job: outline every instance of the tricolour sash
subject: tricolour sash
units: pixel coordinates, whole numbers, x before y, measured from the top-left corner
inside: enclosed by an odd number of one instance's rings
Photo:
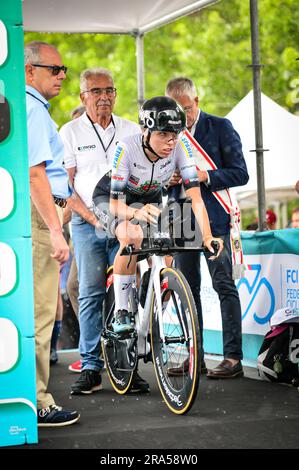
[[[211,192],[228,215],[230,215],[230,237],[232,256],[232,275],[233,279],[238,279],[244,277],[245,267],[244,263],[241,239],[240,234],[240,211],[236,202],[233,203],[228,187],[227,189]],[[186,129],[183,133],[190,142],[197,169],[202,171],[215,170],[218,168],[206,152],[188,131]]]

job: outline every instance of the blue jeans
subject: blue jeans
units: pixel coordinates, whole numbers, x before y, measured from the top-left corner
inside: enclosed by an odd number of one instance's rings
[[[79,348],[82,364],[82,370],[87,369],[98,371],[103,368],[103,361],[99,359],[101,347],[102,317],[102,306],[106,290],[106,273],[107,267],[113,264],[115,255],[118,250],[119,246],[117,239],[108,239],[104,232],[100,231],[95,232],[95,227],[89,224],[77,214],[73,214],[72,219],[72,234],[75,256],[78,270],[79,292],[78,302],[79,304],[79,313],[80,335]]]
[[[241,308],[238,291],[232,278],[232,266],[230,242],[230,237],[228,233],[225,235],[218,235],[224,240],[224,249],[220,256],[213,261],[207,262],[212,281],[213,287],[219,296],[222,320],[223,342],[223,352],[224,358],[239,359],[243,359],[242,348],[241,317]],[[203,354],[203,339],[202,335],[203,327],[202,308],[200,296],[200,286],[201,282],[200,261],[201,257],[200,252],[188,252],[175,255],[175,263],[179,270],[181,270],[189,283],[193,294],[198,315],[200,330],[202,349]],[[205,253],[206,260],[213,255],[210,253]]]

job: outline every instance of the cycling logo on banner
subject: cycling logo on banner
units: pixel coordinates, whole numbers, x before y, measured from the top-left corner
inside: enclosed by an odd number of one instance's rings
[[[249,280],[248,277],[240,279],[237,285],[238,292],[243,285],[248,292],[247,305],[242,305],[242,321],[247,316],[249,311],[256,322],[261,325],[268,323],[274,312],[275,306],[275,297],[273,289],[267,278],[261,275],[261,264],[249,264],[247,266],[249,271],[253,271],[254,275],[253,279]],[[267,305],[267,311],[260,311],[254,307],[256,306],[261,307]]]

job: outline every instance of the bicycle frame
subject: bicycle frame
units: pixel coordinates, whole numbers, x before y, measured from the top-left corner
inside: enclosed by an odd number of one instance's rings
[[[134,245],[127,245],[122,250],[121,255],[129,257],[128,267],[132,256],[152,257],[150,272],[142,279],[141,288],[145,290],[139,302],[136,283],[132,287],[129,302],[129,310],[132,322],[137,326],[124,333],[117,333],[113,331],[113,306],[106,320],[103,336],[103,351],[110,381],[114,389],[120,394],[124,394],[129,391],[138,366],[138,360],[143,358],[144,362],[153,361],[156,376],[162,396],[169,409],[176,414],[184,414],[191,408],[196,396],[199,382],[199,344],[198,323],[195,304],[190,287],[180,271],[166,265],[164,256],[187,251],[203,251],[202,246],[190,247],[181,246],[181,242],[189,241],[189,238],[175,236],[173,221],[178,220],[173,215],[173,210],[169,210],[169,223],[166,231],[158,230],[153,237],[145,236],[146,241],[140,249],[135,249]],[[172,370],[183,364],[184,372],[180,378],[173,374]]]
[[[157,305],[158,319],[160,327],[160,331],[163,332],[162,321],[162,306],[161,293],[160,274],[161,270],[167,267],[164,258],[165,255],[171,255],[178,252],[195,251],[203,251],[203,247],[184,247],[175,245],[174,232],[174,214],[171,208],[172,204],[176,202],[175,200],[169,200],[164,210],[166,210],[169,218],[169,244],[162,241],[159,242],[151,240],[149,248],[143,248],[136,250],[132,244],[127,246],[122,250],[122,255],[142,255],[151,256],[152,264],[151,273],[149,281],[143,313],[142,323],[140,323],[139,303],[136,299],[137,305],[134,306],[136,294],[136,288],[132,289],[131,300],[131,307],[136,316],[135,321],[139,325],[138,334],[138,349],[139,353],[143,349],[141,356],[146,357],[146,344],[149,331],[150,313],[154,294]],[[185,339],[187,339],[186,329],[183,321],[181,321]],[[162,210],[160,217],[160,225],[164,215]],[[185,201],[191,203],[191,199],[187,197]],[[165,341],[164,332],[160,340]],[[184,236],[181,240],[183,242]]]
[[[149,280],[144,308],[142,321],[140,322],[139,302],[136,298],[137,294],[137,290],[135,286],[131,293],[131,305],[132,311],[135,315],[135,322],[137,326],[138,338],[138,356],[146,358],[147,354],[147,340],[149,331],[150,313],[153,300],[153,296],[155,296],[157,310],[162,342],[165,342],[164,330],[162,324],[162,308],[160,274],[163,269],[167,267],[164,257],[165,255],[173,254],[174,252],[193,251],[203,250],[203,247],[188,247],[190,248],[177,247],[173,245],[170,247],[152,247],[145,249],[140,249],[135,251],[133,246],[129,245],[123,250],[122,254],[139,255],[151,255],[152,264],[151,273]],[[184,334],[184,338],[187,339],[187,335],[184,323],[180,317],[180,321]]]
[[[143,311],[143,316],[138,333],[138,349],[140,353],[140,349],[139,349],[142,343],[144,346],[144,350],[143,354],[146,355],[146,343],[149,331],[150,311],[154,293],[155,291],[159,317],[159,322],[161,322],[162,304],[161,299],[160,272],[166,265],[163,257],[154,255],[152,257],[152,269],[147,290],[145,305]],[[140,313],[138,310],[138,316]],[[164,338],[162,338],[164,342]]]

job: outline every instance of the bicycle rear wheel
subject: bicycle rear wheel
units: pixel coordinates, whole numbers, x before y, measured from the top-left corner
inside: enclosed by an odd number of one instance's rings
[[[131,386],[135,369],[137,364],[137,340],[133,339],[128,339],[120,341],[114,340],[104,335],[102,342],[102,348],[107,371],[110,382],[115,391],[119,394],[124,394],[128,392]]]
[[[184,414],[189,411],[196,397],[199,383],[199,329],[196,309],[190,287],[183,275],[179,271],[172,268],[166,268],[161,271],[160,277],[161,287],[162,313],[161,318],[158,312],[157,301],[154,294],[152,299],[150,320],[152,353],[155,372],[160,390],[166,404],[173,413]],[[172,376],[168,370],[182,367],[184,372],[180,375]]]
[[[124,394],[129,391],[132,383],[134,371],[137,364],[137,341],[134,337],[119,341],[113,335],[111,324],[113,318],[115,301],[114,298],[113,273],[112,267],[110,267],[107,273],[106,294],[103,306],[104,327],[102,334],[102,349],[107,371],[108,377],[113,388],[119,394]]]

